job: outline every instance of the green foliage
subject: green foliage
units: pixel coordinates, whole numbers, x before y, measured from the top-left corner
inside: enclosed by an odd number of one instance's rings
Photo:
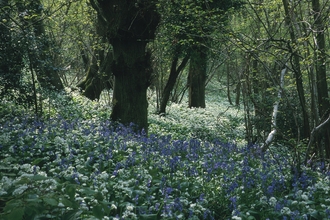
[[[258,147],[223,143],[218,140],[212,142],[199,140],[203,138],[210,139],[229,135],[232,141],[241,134],[240,115],[237,110],[229,109],[214,102],[219,96],[209,100],[209,110],[197,109],[187,109],[182,105],[172,104],[167,118],[151,117],[150,137],[132,133],[129,128],[114,126],[108,121],[109,109],[101,103],[92,102],[72,92],[72,97],[61,95],[54,96],[44,120],[35,120],[27,111],[18,116],[7,112],[4,120],[0,120],[0,158],[2,162],[0,166],[0,219],[7,219],[59,219],[116,219],[121,217],[128,219],[213,219],[246,219],[281,218],[293,216],[297,219],[305,217],[328,218],[330,203],[326,196],[329,191],[329,176],[317,171],[318,167],[301,167],[300,174],[294,173],[289,151],[284,151],[285,147],[272,148],[272,153],[260,154]],[[223,127],[211,127],[216,125],[216,118],[222,119]],[[14,108],[12,103],[2,101],[1,106]],[[204,134],[199,137],[192,133],[197,130]],[[186,121],[178,121],[180,114]],[[167,134],[172,134],[172,140]]]

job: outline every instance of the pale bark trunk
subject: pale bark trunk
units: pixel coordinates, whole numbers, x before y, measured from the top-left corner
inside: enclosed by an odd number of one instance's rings
[[[269,147],[270,145],[273,141],[277,132],[277,120],[278,110],[281,98],[282,98],[282,93],[284,86],[284,76],[287,71],[287,67],[285,66],[282,70],[280,76],[280,84],[277,96],[277,101],[274,103],[272,117],[272,129],[270,133],[268,135],[265,141],[261,147],[262,151],[266,151]]]

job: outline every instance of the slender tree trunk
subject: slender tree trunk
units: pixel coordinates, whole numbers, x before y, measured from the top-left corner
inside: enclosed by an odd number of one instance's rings
[[[52,90],[63,90],[64,88],[59,75],[56,67],[53,66],[54,64],[50,54],[52,47],[50,40],[47,36],[42,18],[42,3],[38,0],[30,0],[27,7],[20,4],[17,4],[19,12],[22,12],[27,10],[32,19],[25,20],[22,18],[24,22],[25,22],[33,28],[35,42],[33,42],[35,48],[29,48],[29,55],[32,59],[32,66],[36,73],[37,78],[41,86],[41,87]]]
[[[252,115],[253,110],[251,106],[251,93],[250,70],[250,54],[246,54],[245,61],[244,72],[243,74],[244,80],[242,84],[242,93],[244,109],[245,114],[244,115],[245,122],[246,136],[245,138],[248,143],[252,143],[253,141],[253,125],[252,121],[253,117],[253,113]]]
[[[284,86],[284,75],[286,74],[287,70],[287,66],[285,65],[281,71],[280,78],[280,84],[277,96],[277,99],[273,106],[272,120],[271,126],[271,130],[267,137],[265,141],[262,145],[261,147],[262,151],[266,151],[269,147],[270,145],[273,141],[276,135],[277,131],[277,118],[279,105],[282,98],[282,94]]]
[[[328,90],[326,70],[326,61],[327,63],[326,57],[327,57],[325,49],[326,49],[324,30],[325,26],[324,25],[320,7],[320,3],[319,0],[312,0],[312,5],[314,16],[316,34],[316,38],[315,42],[317,51],[316,52],[316,72],[318,103],[319,114],[323,122],[327,118],[330,111],[330,103],[328,94]],[[324,139],[325,143],[325,147],[326,157],[330,160],[330,127],[327,125],[322,135]],[[320,153],[323,149],[319,149]]]
[[[205,85],[207,76],[206,72],[207,68],[207,48],[203,46],[198,46],[194,48],[194,49],[191,56],[189,70],[188,82],[189,88],[189,108],[194,107],[201,108],[205,108]]]
[[[241,73],[237,73],[237,77],[238,79],[235,90],[236,91],[235,104],[237,106],[239,106],[241,97],[241,75],[242,75]]]
[[[305,138],[309,136],[310,132],[310,128],[307,110],[306,107],[306,103],[304,91],[303,86],[302,75],[300,65],[300,60],[299,55],[295,49],[293,48],[289,48],[291,53],[293,57],[293,63],[292,67],[294,71],[296,82],[296,86],[302,111],[303,120],[302,131],[302,137]],[[288,0],[282,0],[285,12],[286,19],[285,17],[285,19],[287,27],[288,25],[291,40],[293,44],[297,44],[297,39],[294,31],[293,22],[293,15],[292,17],[293,12],[289,10],[289,4]]]
[[[164,88],[162,95],[159,111],[158,113],[161,114],[165,114],[166,112],[166,108],[170,95],[170,94],[174,87],[178,76],[179,74],[185,67],[186,66],[189,59],[189,55],[186,55],[179,66],[177,68],[178,60],[179,60],[178,56],[176,56],[174,57],[171,65],[170,74],[169,78]]]
[[[231,97],[230,88],[230,62],[228,62],[226,66],[227,68],[226,72],[227,71],[226,79],[227,78],[226,80],[227,84],[227,97],[230,104],[231,105],[233,105]]]
[[[20,66],[22,66],[22,56],[14,45],[17,43],[12,44],[12,39],[10,31],[10,10],[5,9],[7,5],[9,7],[8,0],[0,0],[0,19],[3,23],[0,23],[0,76],[2,79],[1,85],[5,86],[0,91],[0,96],[3,93],[7,93],[8,90],[19,87],[20,77]]]

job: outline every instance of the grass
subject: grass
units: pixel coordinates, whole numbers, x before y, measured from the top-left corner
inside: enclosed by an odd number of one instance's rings
[[[168,115],[162,118],[152,113],[156,110],[150,101],[149,112],[150,128],[149,136],[133,133],[129,127],[115,126],[109,121],[110,108],[103,104],[89,101],[72,92],[71,96],[61,95],[45,100],[45,118],[37,121],[33,115],[10,102],[2,101],[0,112],[0,161],[0,219],[166,219],[330,219],[330,175],[324,164],[316,162],[307,167],[295,164],[290,152],[285,146],[274,146],[265,153],[260,152],[259,146],[243,144],[244,133],[241,111],[233,107],[229,107],[218,96],[208,101],[206,109],[187,109],[185,104],[172,104],[168,109]]]

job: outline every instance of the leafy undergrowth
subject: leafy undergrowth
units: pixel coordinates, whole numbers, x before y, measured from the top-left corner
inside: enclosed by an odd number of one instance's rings
[[[176,127],[171,130],[171,135],[162,135],[163,131],[156,128],[171,127],[165,120],[157,116],[152,116],[152,122],[149,136],[133,133],[130,128],[112,124],[108,121],[109,109],[97,103],[88,101],[78,97],[71,98],[60,96],[53,102],[48,101],[49,111],[43,120],[37,120],[31,115],[8,102],[1,102],[0,137],[0,219],[187,219],[330,219],[330,213],[330,175],[323,168],[324,164],[316,164],[312,167],[295,168],[289,152],[282,146],[280,151],[275,149],[262,154],[257,146],[239,146],[233,142],[216,140],[216,127],[208,130],[208,126],[202,126],[205,136],[192,133],[194,125],[179,125],[184,122],[173,123]],[[183,113],[201,124],[210,113],[205,110],[185,109],[182,105],[171,109],[177,112],[170,117]],[[226,125],[231,129],[239,128]]]

